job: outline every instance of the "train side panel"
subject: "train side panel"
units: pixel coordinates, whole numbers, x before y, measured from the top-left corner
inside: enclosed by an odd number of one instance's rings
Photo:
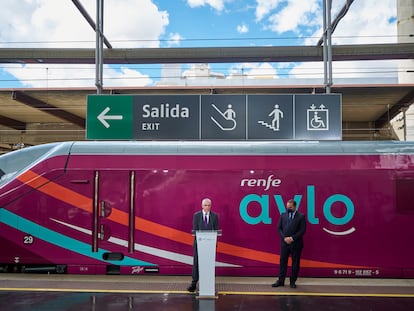
[[[162,155],[73,155],[64,170],[52,169],[52,162],[40,163],[7,186],[22,192],[12,200],[10,196],[2,197],[0,213],[1,238],[9,251],[0,255],[0,263],[47,264],[65,265],[68,273],[143,273],[147,271],[157,271],[162,274],[187,274],[191,272],[193,238],[191,234],[192,215],[200,209],[201,200],[205,197],[212,198],[213,209],[220,215],[220,227],[224,231],[217,248],[217,275],[276,275],[278,271],[279,241],[276,225],[288,199],[293,198],[298,201],[299,210],[307,215],[307,230],[303,255],[301,276],[381,277],[414,277],[414,253],[409,246],[414,236],[412,225],[414,217],[411,195],[414,177],[413,159],[411,155],[278,156]],[[396,260],[394,251],[402,249],[405,253]]]

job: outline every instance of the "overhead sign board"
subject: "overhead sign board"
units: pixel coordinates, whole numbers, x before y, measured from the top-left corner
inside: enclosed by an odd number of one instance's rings
[[[342,132],[341,119],[341,96],[337,94],[280,94],[274,95],[259,94],[255,95],[88,95],[86,139],[153,140],[340,140]]]
[[[87,108],[86,137],[88,139],[132,139],[133,137],[132,129],[133,117],[133,96],[88,96]]]
[[[290,95],[248,95],[248,113],[249,117],[248,122],[248,135],[250,139],[290,140],[294,138],[294,108],[293,101],[294,97]]]
[[[333,100],[332,96],[320,95],[295,95],[295,139],[300,140],[320,140],[322,136],[326,140],[334,140],[341,136],[342,128],[342,123],[340,99]]]
[[[246,95],[203,95],[201,98],[201,140],[246,140]]]
[[[158,140],[176,139],[189,140],[199,140],[199,95],[143,95],[143,96],[133,96],[133,112],[134,119],[132,123],[133,139]]]

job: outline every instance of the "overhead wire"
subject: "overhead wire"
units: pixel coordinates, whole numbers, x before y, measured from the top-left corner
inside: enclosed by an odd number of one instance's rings
[[[208,41],[215,42],[230,41],[228,42],[241,41],[250,41],[273,40],[294,40],[315,39],[319,39],[319,37],[311,36],[287,36],[285,37],[244,37],[240,38],[230,37],[217,38],[219,37],[205,38],[180,38],[178,41],[181,42],[204,42]],[[27,44],[74,44],[84,44],[86,43],[95,44],[95,40],[54,40],[52,41],[0,41],[0,45]],[[404,37],[412,37],[412,34],[408,35],[383,35],[380,34],[376,35],[336,35],[332,38],[344,39],[373,38],[392,38],[396,39]],[[111,40],[111,42],[116,43],[127,43],[158,42],[178,42],[174,39],[164,38],[156,39],[151,39],[142,38],[138,39],[127,39]]]

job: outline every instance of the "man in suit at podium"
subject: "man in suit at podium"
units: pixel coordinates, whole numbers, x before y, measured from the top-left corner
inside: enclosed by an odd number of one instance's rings
[[[193,231],[200,231],[207,230],[209,231],[214,230],[218,230],[219,226],[219,222],[217,213],[211,212],[211,200],[207,198],[202,200],[202,210],[194,214],[193,219]],[[197,247],[197,242],[194,238],[193,250],[194,249],[193,259],[192,276],[192,280],[191,285],[186,289],[190,292],[195,292],[198,280],[199,280],[198,254]]]
[[[278,281],[271,285],[274,287],[284,286],[286,274],[287,274],[287,267],[289,255],[292,257],[292,273],[290,279],[290,288],[296,288],[296,282],[300,266],[300,259],[303,246],[303,236],[306,230],[306,219],[304,213],[299,213],[296,209],[296,201],[292,200],[289,200],[286,207],[287,211],[280,216],[277,227],[281,239],[280,256],[280,271]]]

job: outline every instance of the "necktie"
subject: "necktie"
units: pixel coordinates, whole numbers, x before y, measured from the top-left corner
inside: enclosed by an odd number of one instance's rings
[[[204,219],[205,226],[209,225],[208,224],[208,219],[207,214],[205,214]]]

